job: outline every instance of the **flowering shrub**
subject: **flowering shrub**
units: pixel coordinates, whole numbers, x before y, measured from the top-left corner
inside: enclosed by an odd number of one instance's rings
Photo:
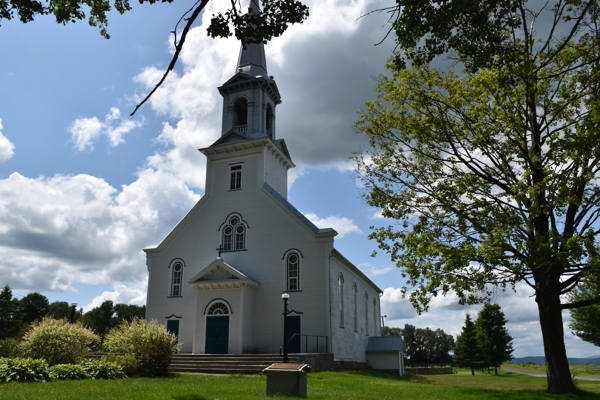
[[[122,368],[115,363],[107,360],[103,358],[94,360],[89,359],[83,360],[80,365],[91,379],[117,379],[128,378]]]
[[[75,364],[81,361],[85,355],[89,352],[90,346],[94,345],[99,342],[100,338],[90,330],[79,324],[69,324],[66,319],[58,320],[46,317],[43,320],[33,323],[30,330],[24,335],[21,346],[22,355],[29,357],[46,360],[49,365],[66,364]]]
[[[20,382],[46,382],[52,380],[51,372],[46,361],[42,360],[35,360],[30,358],[24,359],[14,358],[16,359],[0,358],[0,382],[9,382],[13,381]]]
[[[180,347],[174,334],[168,332],[163,325],[159,324],[155,319],[149,322],[135,317],[130,323],[125,322],[114,328],[106,335],[104,344],[109,351],[117,353],[122,353],[135,356],[138,360],[139,372],[146,375],[155,376],[166,375],[168,366],[174,354]]]
[[[50,367],[50,369],[53,379],[64,380],[77,380],[90,378],[89,374],[86,371],[81,365],[65,364],[58,364]]]

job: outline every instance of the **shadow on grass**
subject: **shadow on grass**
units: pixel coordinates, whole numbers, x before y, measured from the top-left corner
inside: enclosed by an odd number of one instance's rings
[[[185,395],[173,395],[172,398],[174,400],[208,400],[208,398],[204,396],[197,394],[189,394]]]

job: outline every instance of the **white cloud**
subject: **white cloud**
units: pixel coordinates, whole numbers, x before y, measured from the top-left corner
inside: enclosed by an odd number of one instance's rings
[[[198,200],[199,196],[168,172],[146,169],[139,172],[136,181],[117,190],[101,179],[86,175],[43,177],[32,179],[13,172],[7,179],[0,180],[0,257],[0,276],[13,288],[41,291],[48,290],[62,291],[72,289],[73,282],[81,282],[90,285],[101,283],[135,282],[146,275],[145,258],[141,249],[149,244],[159,242]]]
[[[374,212],[371,217],[373,219],[384,219],[383,215],[382,214],[382,210],[377,210],[379,211]]]
[[[358,226],[356,226],[352,220],[346,217],[336,216],[330,216],[323,218],[318,217],[315,213],[303,213],[311,222],[321,229],[326,228],[332,228],[338,232],[337,238],[342,238],[347,235],[353,233],[362,233]]]
[[[380,275],[386,274],[397,269],[396,267],[390,266],[386,267],[378,268],[369,263],[362,263],[357,266],[362,270],[364,270],[366,274],[370,277]]]
[[[124,135],[136,128],[143,126],[144,122],[143,118],[140,120],[122,119],[120,111],[117,107],[112,107],[107,115],[105,115],[104,121],[100,121],[97,117],[85,118],[80,118],[75,120],[68,129],[72,136],[72,140],[76,149],[82,151],[87,149],[93,150],[94,144],[100,137],[105,136],[107,137],[111,146],[115,147],[124,142]]]
[[[10,159],[14,155],[14,151],[15,145],[7,138],[3,135],[2,131],[3,129],[2,118],[0,118],[0,164]]]
[[[137,282],[128,286],[121,284],[113,284],[113,292],[105,291],[96,297],[87,305],[83,306],[84,312],[87,312],[94,308],[99,307],[104,301],[111,300],[115,304],[128,304],[145,305],[146,301],[147,287],[147,278],[139,282]]]

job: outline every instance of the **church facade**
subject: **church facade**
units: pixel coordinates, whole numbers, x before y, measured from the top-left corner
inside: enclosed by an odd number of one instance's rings
[[[380,289],[356,267],[334,248],[335,230],[318,228],[287,201],[287,171],[295,166],[284,140],[276,138],[276,106],[282,102],[274,77],[268,75],[263,44],[251,44],[241,48],[235,75],[219,88],[223,101],[222,137],[210,146],[199,150],[207,159],[205,195],[158,246],[145,248],[149,275],[146,320],[155,319],[177,334],[183,352],[201,354],[279,353],[283,342],[283,292],[290,295],[289,308],[301,313],[291,313],[288,318],[289,352],[332,352],[336,360],[365,361],[368,337],[380,335]]]

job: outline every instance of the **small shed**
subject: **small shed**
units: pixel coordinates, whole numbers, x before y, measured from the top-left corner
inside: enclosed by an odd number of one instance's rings
[[[400,376],[404,376],[404,358],[405,346],[403,337],[397,336],[378,336],[369,338],[366,351],[367,362],[373,369],[385,371]]]

